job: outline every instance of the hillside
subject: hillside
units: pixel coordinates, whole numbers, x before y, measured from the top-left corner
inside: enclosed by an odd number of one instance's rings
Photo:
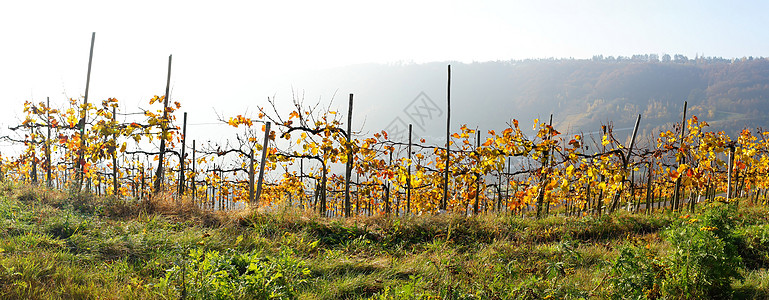
[[[446,62],[384,65],[366,64],[319,71],[294,80],[293,86],[308,91],[308,95],[325,95],[351,93],[356,95],[356,124],[365,123],[364,130],[375,131],[386,127],[399,117],[406,123],[417,123],[415,130],[418,135],[440,141],[445,128],[446,64],[452,65],[452,127],[467,124],[473,128],[501,128],[514,117],[524,124],[530,124],[535,117],[545,121],[552,112],[556,128],[570,132],[595,132],[604,124],[613,123],[616,129],[631,128],[637,114],[642,114],[641,135],[649,135],[676,122],[680,122],[684,101],[688,101],[688,116],[695,115],[708,122],[715,131],[723,130],[733,136],[744,128],[769,127],[769,119],[763,112],[769,111],[769,59],[749,58],[734,60],[715,58],[689,59],[677,56],[675,60],[661,61],[652,56],[636,56],[632,58],[597,58],[590,60],[554,59],[473,63],[469,64]],[[410,118],[407,110],[411,102],[422,92],[434,102],[436,110],[426,117]]]

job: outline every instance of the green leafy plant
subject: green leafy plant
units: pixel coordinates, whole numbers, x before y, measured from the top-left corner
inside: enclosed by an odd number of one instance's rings
[[[421,276],[410,275],[408,281],[403,285],[392,287],[389,286],[384,288],[381,292],[376,294],[372,299],[383,300],[417,299],[431,299],[430,294],[424,293],[428,286]]]
[[[668,260],[668,275],[663,282],[663,288],[665,292],[673,296],[683,298],[726,298],[731,296],[731,279],[741,279],[739,271],[742,267],[742,261],[737,251],[737,237],[732,231],[734,227],[733,213],[727,205],[715,204],[705,210],[700,218],[694,217],[684,218],[678,222],[673,224],[669,230],[665,231],[665,235],[673,247]]]
[[[619,248],[619,255],[613,263],[611,270],[612,278],[608,281],[612,287],[611,299],[657,299],[661,296],[660,284],[665,275],[665,269],[664,262],[657,256],[655,252],[648,248],[632,245]]]
[[[662,297],[680,299],[730,298],[732,293],[731,285],[732,279],[742,279],[739,271],[742,267],[742,261],[737,249],[739,238],[733,231],[735,226],[734,213],[728,205],[712,204],[699,215],[694,216],[688,215],[680,217],[678,221],[673,223],[663,234],[672,248],[666,257],[660,259],[653,251],[633,245],[622,248],[611,269],[613,276],[610,280],[612,287],[612,299],[654,299]]]
[[[303,262],[294,257],[292,250],[285,249],[275,256],[265,256],[258,252],[244,253],[238,253],[232,250],[228,250],[222,253],[218,251],[205,251],[201,249],[192,249],[189,253],[188,257],[166,272],[166,276],[160,280],[157,286],[159,295],[189,297],[196,299],[291,299],[296,297],[296,286],[306,282],[306,278],[310,272]]]

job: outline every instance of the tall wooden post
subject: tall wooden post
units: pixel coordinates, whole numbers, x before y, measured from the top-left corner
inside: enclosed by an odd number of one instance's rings
[[[250,149],[249,158],[249,177],[248,190],[249,204],[254,203],[255,197],[255,192],[254,190],[255,184],[254,159],[255,145],[251,145]]]
[[[733,168],[734,152],[734,147],[733,145],[729,145],[728,160],[727,181],[727,195],[726,199],[727,203],[729,202],[732,194],[732,172]]]
[[[480,192],[479,188],[480,184],[480,173],[477,174],[475,189],[476,193],[475,194],[473,208],[473,216],[478,215],[479,205]],[[481,160],[480,155],[480,131],[476,129],[476,145],[477,157],[478,167],[480,167]]]
[[[347,158],[345,174],[345,192],[344,209],[344,213],[345,217],[350,217],[350,210],[351,206],[350,195],[350,180],[353,162],[352,139],[351,124],[352,120],[353,100],[353,94],[350,94],[349,97],[348,114],[347,131],[347,138],[346,136],[347,144],[346,146]],[[358,209],[356,206],[356,211]]]
[[[393,154],[393,150],[389,150],[389,162],[388,167],[392,167]],[[396,216],[400,215],[399,214],[400,208],[398,204],[400,203],[396,202],[395,209]],[[388,191],[389,193],[390,186],[389,179],[388,182]],[[395,195],[397,201],[397,191],[396,189],[396,193],[392,193]],[[388,198],[387,201],[389,201],[391,200],[388,194]],[[397,185],[392,186],[392,187],[396,187]],[[388,206],[391,206],[391,204],[388,204]]]
[[[683,174],[680,174],[675,183],[675,186],[673,204],[673,209],[675,210],[679,209],[680,205],[680,190],[682,178]],[[681,135],[680,147],[684,147],[684,142],[686,127],[686,117],[687,103],[685,100],[683,111],[683,116],[681,126]],[[682,157],[679,164],[685,164],[686,160],[684,155]]]
[[[165,91],[164,101],[163,118],[161,122],[161,139],[159,155],[158,166],[156,173],[156,178],[154,184],[154,193],[159,193],[160,191],[164,176],[164,154],[166,146],[165,143],[168,133],[168,119],[167,112],[169,97],[171,71],[172,59],[172,55],[169,55],[168,64],[167,79],[167,83]]]
[[[321,161],[322,169],[322,175],[321,182],[319,187],[319,196],[320,200],[319,207],[319,212],[322,217],[327,217],[327,201],[326,197],[327,183],[327,179],[328,171],[326,163],[326,153],[324,149],[323,154],[323,160]]]
[[[192,176],[191,180],[192,196],[193,202],[195,201],[196,197],[196,190],[197,192],[195,178],[196,180],[196,142],[194,139],[192,142]]]
[[[256,190],[255,201],[258,203],[261,194],[263,182],[264,173],[265,165],[265,161],[267,154],[271,122],[267,122],[265,126],[265,132],[260,167],[260,171],[258,179],[257,189]]]
[[[385,197],[385,211],[388,216],[391,212],[391,202],[390,191],[391,189],[390,180],[387,180],[385,186],[386,190]],[[390,151],[389,158],[388,168],[392,166],[392,151]]]
[[[443,198],[440,207],[444,212],[447,208],[448,196],[449,174],[450,170],[449,168],[450,154],[450,116],[451,108],[450,103],[451,81],[451,67],[452,66],[448,65],[447,94],[447,115],[446,138],[445,168]]]
[[[47,136],[45,145],[46,163],[46,188],[52,188],[51,181],[52,174],[51,165],[51,129],[50,104],[50,100],[47,96],[47,118],[46,122],[47,126]]]
[[[85,142],[85,128],[87,121],[87,110],[90,80],[91,71],[92,65],[93,51],[95,39],[95,32],[93,32],[91,40],[86,85],[84,97],[84,106],[81,112],[81,119],[79,123],[80,129],[80,137],[81,141],[78,158],[78,165],[79,169],[78,176],[78,190],[82,189],[82,184],[84,176],[85,154],[86,143]]]
[[[113,137],[113,143],[114,143],[112,156],[113,164],[112,162],[113,168],[113,195],[119,199],[118,177],[117,154],[118,149],[117,144],[117,138],[118,134],[114,132]],[[116,107],[113,107],[112,117],[113,125],[117,125],[116,118]]]

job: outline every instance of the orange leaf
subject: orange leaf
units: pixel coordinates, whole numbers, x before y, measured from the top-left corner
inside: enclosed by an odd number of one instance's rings
[[[675,180],[681,175],[675,170],[671,170],[669,174],[669,177],[672,179],[670,180]]]

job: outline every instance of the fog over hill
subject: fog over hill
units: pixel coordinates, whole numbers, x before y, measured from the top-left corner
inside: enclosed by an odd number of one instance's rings
[[[554,59],[473,63],[439,62],[420,64],[364,64],[317,71],[297,77],[291,82],[294,89],[305,93],[307,104],[314,101],[311,95],[335,95],[335,106],[346,113],[347,93],[355,93],[354,127],[363,129],[364,134],[385,130],[396,137],[409,124],[414,124],[414,135],[434,143],[443,143],[445,132],[447,65],[451,64],[451,114],[452,132],[457,131],[462,123],[485,132],[489,129],[501,130],[513,119],[518,119],[522,127],[529,128],[535,118],[545,123],[552,113],[554,126],[563,133],[597,132],[602,124],[612,122],[616,132],[629,131],[638,114],[642,115],[640,134],[648,137],[662,129],[672,129],[671,125],[681,120],[684,101],[688,101],[687,117],[694,115],[710,124],[710,130],[723,130],[733,136],[744,128],[769,127],[769,59],[753,57],[738,59],[704,58],[691,59],[681,56],[638,55],[633,57],[605,58],[599,56],[588,60]]]

